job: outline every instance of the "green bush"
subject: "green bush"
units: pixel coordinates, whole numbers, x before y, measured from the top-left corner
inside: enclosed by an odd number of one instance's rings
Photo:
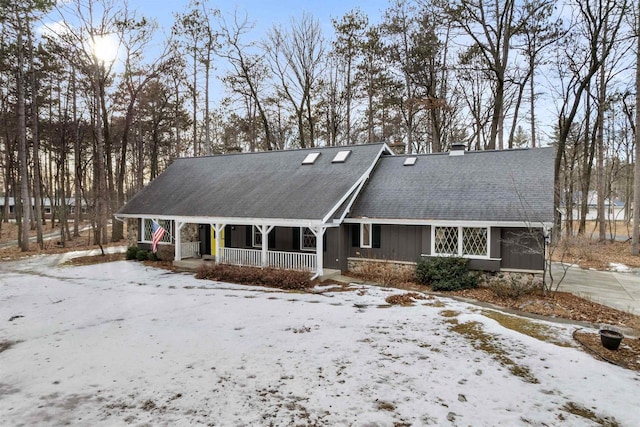
[[[152,252],[148,252],[147,255],[147,259],[150,261],[159,261],[159,259],[157,253]]]
[[[282,289],[293,290],[307,289],[313,285],[310,279],[309,273],[298,271],[269,268],[244,267],[221,264],[203,264],[198,270],[196,274],[196,278],[230,282],[248,285],[264,286]]]
[[[145,250],[138,250],[136,256],[137,260],[140,261],[144,261],[148,259],[148,252]]]
[[[137,259],[138,248],[136,246],[132,246],[127,248],[125,257],[126,257],[127,260],[132,260]]]
[[[416,277],[419,283],[431,286],[434,291],[451,291],[463,289],[476,288],[478,285],[477,277],[470,275],[467,266],[468,259],[457,257],[433,257],[419,260],[416,269]]]

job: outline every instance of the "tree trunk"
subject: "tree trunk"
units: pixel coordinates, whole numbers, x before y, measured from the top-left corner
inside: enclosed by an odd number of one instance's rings
[[[33,144],[32,148],[33,152],[33,189],[35,213],[34,215],[37,233],[37,242],[42,250],[44,243],[43,239],[42,220],[43,214],[42,209],[41,183],[39,136],[38,91],[38,81],[36,74],[34,63],[34,56],[35,56],[32,36],[31,31],[28,31],[29,55],[31,75],[31,100],[32,104],[31,106],[32,134]],[[51,206],[53,209],[53,202],[51,201]]]
[[[20,196],[22,204],[21,238],[20,245],[21,251],[25,252],[29,250],[29,228],[31,209],[31,202],[29,194],[29,184],[27,154],[26,133],[25,106],[24,65],[24,53],[23,36],[21,24],[21,19],[16,11],[17,33],[17,69],[16,78],[17,100],[16,110],[18,151],[20,171]]]
[[[604,159],[604,113],[606,98],[605,73],[605,61],[602,61],[600,69],[598,106],[597,117],[597,171],[597,213],[599,228],[599,241],[603,243],[606,239],[605,196],[605,182]],[[606,45],[606,27],[605,25],[604,37]]]
[[[535,65],[533,55],[530,59],[529,67],[530,77],[529,84],[530,82],[530,115],[531,137],[531,148],[536,148],[536,140],[535,117],[535,89],[534,80],[535,72],[534,67]]]
[[[640,2],[637,3],[636,24],[636,76],[635,87],[636,85],[635,103],[636,107],[635,122],[635,154],[634,175],[633,220],[632,254],[639,255],[640,225],[640,113],[640,24]]]
[[[74,215],[73,238],[80,237],[79,225],[81,220],[82,206],[82,196],[81,192],[82,184],[81,148],[80,139],[80,127],[78,122],[77,109],[77,96],[75,74],[75,69],[71,70],[73,105],[74,141],[74,176],[75,180],[74,187]]]

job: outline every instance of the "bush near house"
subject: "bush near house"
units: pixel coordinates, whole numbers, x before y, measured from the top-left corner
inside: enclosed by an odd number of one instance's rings
[[[200,266],[196,274],[196,278],[220,281],[224,281],[248,285],[254,285],[270,287],[289,290],[298,290],[310,288],[313,284],[308,273],[299,271],[268,268],[246,267],[234,266],[222,264],[208,264]]]
[[[130,260],[147,261],[145,260],[154,261],[158,261],[159,259],[156,253],[155,253],[133,246],[127,248],[125,256],[126,260]]]
[[[127,248],[125,256],[126,260],[132,260],[137,259],[138,248],[135,246],[131,246]]]
[[[467,266],[468,259],[457,257],[434,257],[418,260],[416,268],[416,277],[419,283],[426,285],[430,285],[434,291],[452,291],[464,289],[475,288],[479,285],[477,277],[470,275]]]

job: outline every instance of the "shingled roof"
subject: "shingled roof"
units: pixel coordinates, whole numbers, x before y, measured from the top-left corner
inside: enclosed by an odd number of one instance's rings
[[[438,221],[526,222],[533,225],[553,222],[553,182],[554,148],[466,152],[462,155],[452,156],[446,153],[412,156],[398,156],[381,158],[371,178],[351,209],[349,216],[353,218],[398,219]],[[404,166],[406,157],[417,157],[414,166]]]
[[[319,221],[331,214],[366,176],[382,153],[388,150],[385,144],[375,144],[296,150],[233,154],[177,159],[165,171],[131,199],[116,215],[122,217],[152,217],[169,218],[174,217],[229,218],[243,219],[252,218]],[[337,153],[346,150],[352,151],[343,163],[331,162]],[[313,164],[301,164],[306,156],[313,152],[321,153]]]

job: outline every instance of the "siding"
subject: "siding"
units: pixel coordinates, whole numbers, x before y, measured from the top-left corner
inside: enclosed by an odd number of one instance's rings
[[[526,228],[503,228],[501,231],[501,237],[500,241],[502,257],[501,269],[505,270],[531,270],[542,271],[544,268],[544,238],[541,229],[530,230]]]
[[[423,226],[403,225],[381,225],[380,244],[380,248],[360,248],[359,243],[358,246],[353,246],[352,241],[355,234],[359,234],[359,224],[355,224],[350,227],[349,234],[349,257],[358,257],[375,259],[416,262],[423,251]]]

